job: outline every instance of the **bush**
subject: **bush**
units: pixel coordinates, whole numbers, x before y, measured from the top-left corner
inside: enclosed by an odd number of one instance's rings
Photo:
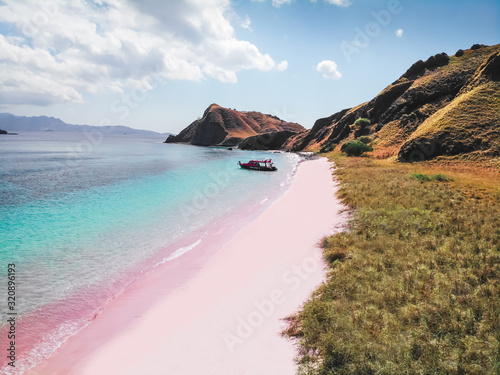
[[[461,49],[460,49],[456,52],[455,56],[458,57],[460,57],[464,55],[464,51]]]
[[[481,48],[485,45],[479,44],[474,44],[471,48],[471,50],[476,50]]]
[[[341,147],[341,151],[345,153],[349,156],[359,156],[368,151],[373,151],[372,147],[364,143],[357,140],[353,140],[355,141],[349,141],[344,143]]]
[[[355,121],[353,126],[354,130],[354,137],[356,138],[363,135],[366,135],[369,131],[370,120],[366,118],[360,118]]]
[[[355,126],[361,127],[365,127],[369,125],[370,125],[370,120],[367,118],[358,118],[354,123]]]

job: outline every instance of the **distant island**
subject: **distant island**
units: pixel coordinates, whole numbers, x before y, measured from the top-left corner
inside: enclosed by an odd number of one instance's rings
[[[107,126],[76,125],[68,124],[57,118],[44,116],[36,116],[30,117],[22,116],[18,116],[8,113],[0,113],[0,128],[6,132],[1,134],[6,134],[11,132],[26,131],[60,132],[77,132],[97,130],[105,134],[123,134],[146,135],[167,135],[171,133],[162,133],[146,130],[136,129],[121,125]]]
[[[239,111],[232,109],[222,107],[214,103],[209,106],[205,111],[202,117],[194,121],[176,136],[172,135],[167,138],[165,143],[188,143],[193,145],[206,146],[238,146],[243,149],[259,149],[264,150],[281,148],[286,139],[295,134],[302,132],[306,130],[302,125],[295,123],[285,121],[273,115],[252,111]]]
[[[0,135],[19,135],[16,133],[12,133],[5,131],[7,130],[0,129]]]

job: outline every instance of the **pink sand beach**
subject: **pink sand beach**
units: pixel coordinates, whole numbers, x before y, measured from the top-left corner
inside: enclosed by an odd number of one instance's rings
[[[211,244],[201,242],[196,249],[158,267],[109,304],[93,322],[63,344],[50,359],[30,370],[26,374],[83,374],[88,375],[163,374],[218,374],[296,374],[295,360],[296,350],[293,342],[280,336],[284,323],[283,319],[298,310],[311,293],[325,279],[325,271],[318,243],[324,236],[339,230],[345,223],[346,217],[338,212],[343,208],[335,197],[336,188],[332,177],[331,164],[324,158],[301,162],[291,187],[254,220],[246,225],[230,238]]]

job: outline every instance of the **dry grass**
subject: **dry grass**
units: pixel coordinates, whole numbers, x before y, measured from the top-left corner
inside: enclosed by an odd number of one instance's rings
[[[500,136],[500,83],[496,82],[492,82],[478,87],[467,93],[461,95],[446,107],[435,113],[420,125],[410,138],[411,139],[429,135],[435,133],[445,131],[468,138],[473,137],[491,138]],[[487,141],[491,142],[490,138]]]
[[[411,165],[367,158],[347,158],[333,154],[338,168],[335,173],[341,182],[340,198],[355,210],[348,230],[323,240],[324,256],[330,267],[328,280],[314,295],[299,314],[291,318],[289,328],[285,333],[300,339],[299,374],[500,374],[500,175],[495,167],[461,160],[446,160]],[[423,181],[411,177],[412,174],[443,175],[451,177],[452,181]]]

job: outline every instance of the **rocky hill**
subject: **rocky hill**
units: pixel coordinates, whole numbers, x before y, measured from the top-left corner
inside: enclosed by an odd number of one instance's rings
[[[274,116],[257,112],[244,112],[222,107],[216,104],[211,104],[205,111],[202,117],[194,121],[176,136],[170,135],[164,143],[189,143],[194,145],[207,146],[219,145],[230,146],[236,146],[243,140],[254,136],[265,135],[260,142],[256,142],[247,148],[262,149],[269,149],[268,144],[271,139],[273,148],[280,148],[285,140],[292,135],[306,130],[297,123],[286,122]],[[281,133],[279,137],[274,137],[277,132]],[[278,138],[281,142],[277,142]]]
[[[317,120],[312,129],[290,137],[282,147],[291,151],[308,150],[328,150],[339,146],[345,140],[367,135],[372,139],[373,153],[375,157],[387,157],[396,155],[400,161],[414,161],[430,159],[440,155],[453,155],[472,152],[477,152],[495,155],[500,155],[500,45],[491,46],[475,45],[470,49],[458,51],[453,57],[443,53],[429,57],[426,61],[418,60],[397,80],[387,87],[371,101],[336,113],[328,117]],[[370,120],[354,124],[359,118],[365,118]]]

